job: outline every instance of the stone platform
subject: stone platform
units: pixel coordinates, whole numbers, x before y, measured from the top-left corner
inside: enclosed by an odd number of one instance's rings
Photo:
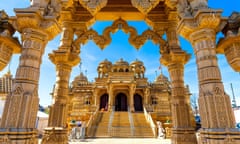
[[[91,139],[77,140],[69,142],[69,144],[171,144],[171,140],[169,139],[164,139],[164,140],[153,138],[98,138],[96,139]],[[40,144],[40,140],[39,143]]]

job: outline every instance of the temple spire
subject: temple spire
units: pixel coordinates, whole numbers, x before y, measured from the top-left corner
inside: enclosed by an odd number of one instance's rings
[[[232,107],[235,108],[237,106],[236,101],[236,100],[233,89],[232,83],[230,83],[232,92],[233,99],[232,100]]]
[[[82,72],[82,63],[81,61],[79,65],[80,73]]]
[[[159,67],[160,73],[160,75],[163,74],[162,67],[161,63]]]

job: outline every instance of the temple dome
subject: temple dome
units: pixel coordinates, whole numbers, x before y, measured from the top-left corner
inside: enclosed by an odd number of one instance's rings
[[[142,65],[143,67],[143,62],[137,59],[135,61],[131,62],[130,66],[131,65]]]
[[[117,66],[129,66],[129,64],[126,60],[125,62],[122,58],[120,60],[116,61],[114,65]]]
[[[107,65],[112,65],[112,63],[106,59],[98,64],[100,65],[98,66]]]

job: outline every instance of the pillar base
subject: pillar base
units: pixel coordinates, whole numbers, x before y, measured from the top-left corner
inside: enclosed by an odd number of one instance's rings
[[[3,144],[38,144],[37,131],[36,129],[26,128],[7,128],[9,129],[4,128],[0,128],[0,143]]]
[[[41,143],[44,144],[67,144],[68,142],[68,140],[67,129],[66,129],[59,127],[48,127],[50,128],[45,128],[43,138]]]
[[[177,128],[174,129],[173,127],[172,132],[172,144],[197,144],[197,141],[195,131],[193,128],[179,128],[175,129]]]
[[[221,128],[223,129],[218,128],[220,129],[201,129],[200,132],[199,144],[240,144],[240,129],[233,128],[231,129],[227,129]]]

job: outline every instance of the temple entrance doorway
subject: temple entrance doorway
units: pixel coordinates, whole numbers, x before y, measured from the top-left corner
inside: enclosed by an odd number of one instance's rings
[[[100,99],[100,106],[99,110],[103,111],[107,111],[108,109],[108,98],[109,98],[108,94],[105,94],[101,96]]]
[[[127,96],[125,94],[121,93],[117,94],[117,96],[115,98],[115,111],[127,111]]]
[[[135,94],[134,97],[134,107],[135,111],[143,111],[142,97],[138,94]]]

